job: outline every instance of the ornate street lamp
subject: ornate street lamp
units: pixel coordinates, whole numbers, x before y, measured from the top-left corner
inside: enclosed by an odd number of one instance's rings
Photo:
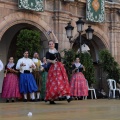
[[[82,42],[81,37],[81,33],[83,32],[84,22],[82,19],[83,18],[78,18],[80,19],[76,22],[77,28],[77,30],[79,33],[80,47],[80,54],[82,52],[81,45]],[[71,39],[73,36],[72,37],[72,32],[74,28],[73,25],[72,27],[70,21],[66,27],[65,26],[67,38],[69,39],[70,43],[72,43]],[[93,38],[93,34],[94,30],[90,27],[92,26],[88,26],[88,29],[84,31],[86,31],[86,33],[87,39],[90,40]]]
[[[76,22],[77,28],[77,30],[79,33],[83,31],[84,24],[84,20],[83,22],[82,18],[78,18],[80,19]]]
[[[93,38],[93,34],[94,30],[90,27],[92,26],[88,26],[88,29],[84,31],[86,31],[86,36],[88,40],[91,40]]]
[[[72,27],[70,21],[66,27],[65,26],[67,38],[69,39],[70,43],[72,43],[71,39],[73,36],[72,37],[72,32],[74,28],[73,25]]]
[[[80,19],[76,22],[77,28],[77,30],[79,33],[80,46],[80,54],[82,52],[81,49],[81,41],[82,43],[81,38],[81,34],[83,30],[84,24],[84,20],[83,22],[82,18],[78,18]]]

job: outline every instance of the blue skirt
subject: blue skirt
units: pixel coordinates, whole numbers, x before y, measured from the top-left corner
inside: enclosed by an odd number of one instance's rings
[[[20,76],[20,93],[25,93],[23,94],[35,92],[39,89],[38,88],[36,82],[33,75],[31,74],[33,73],[21,73]]]

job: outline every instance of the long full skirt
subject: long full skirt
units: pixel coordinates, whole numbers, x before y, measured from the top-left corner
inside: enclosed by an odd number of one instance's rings
[[[7,77],[4,77],[2,89],[2,98],[21,98],[21,95],[19,89],[19,80],[17,75],[12,73],[9,73],[5,76]]]
[[[48,74],[46,86],[46,95],[45,100],[50,100],[57,99],[59,97],[70,95],[70,88],[68,80],[68,75],[67,77],[66,71],[62,63],[61,62],[57,62],[57,63],[51,65],[50,70],[49,68]]]
[[[80,96],[88,96],[88,88],[86,80],[82,72],[78,72],[78,73],[73,74],[70,82],[70,90],[71,96],[79,97]]]
[[[30,73],[20,73],[20,93],[27,94],[25,93],[30,93],[38,91],[38,88],[35,80],[33,75]]]
[[[46,88],[47,75],[48,74],[45,70],[43,73],[42,71],[42,83],[41,94],[41,98],[44,99],[45,98]]]
[[[41,73],[38,71],[34,71],[33,74],[38,88],[39,93],[41,90],[42,84],[42,80]]]

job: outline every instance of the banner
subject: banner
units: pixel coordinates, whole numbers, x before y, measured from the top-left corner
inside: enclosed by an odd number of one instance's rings
[[[97,22],[101,22],[99,23],[104,22],[105,16],[105,0],[87,0],[86,14],[86,18],[88,21]]]
[[[18,5],[20,9],[25,9],[29,10],[38,11],[38,12],[43,11],[43,0],[19,0]]]

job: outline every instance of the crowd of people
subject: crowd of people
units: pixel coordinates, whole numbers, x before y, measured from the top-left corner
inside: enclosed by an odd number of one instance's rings
[[[80,62],[80,58],[76,58],[72,67],[72,76],[69,83],[67,74],[64,65],[61,61],[61,56],[59,52],[58,51],[58,43],[53,43],[55,42],[51,40],[48,42],[49,48],[50,49],[46,52],[46,56],[43,58],[42,62],[39,58],[39,54],[35,52],[32,59],[29,58],[29,51],[24,51],[23,56],[23,57],[18,60],[17,64],[14,63],[14,58],[10,57],[8,62],[6,66],[5,67],[3,84],[2,89],[2,93],[1,97],[6,99],[6,102],[10,102],[10,101],[14,102],[16,98],[23,98],[23,101],[26,102],[28,101],[28,94],[30,98],[30,101],[34,102],[36,101],[45,100],[45,102],[49,101],[50,104],[56,104],[54,101],[59,98],[65,96],[68,103],[72,100],[72,96],[78,99],[82,96],[88,96],[88,88],[85,77],[84,76],[82,72],[85,68]]]

